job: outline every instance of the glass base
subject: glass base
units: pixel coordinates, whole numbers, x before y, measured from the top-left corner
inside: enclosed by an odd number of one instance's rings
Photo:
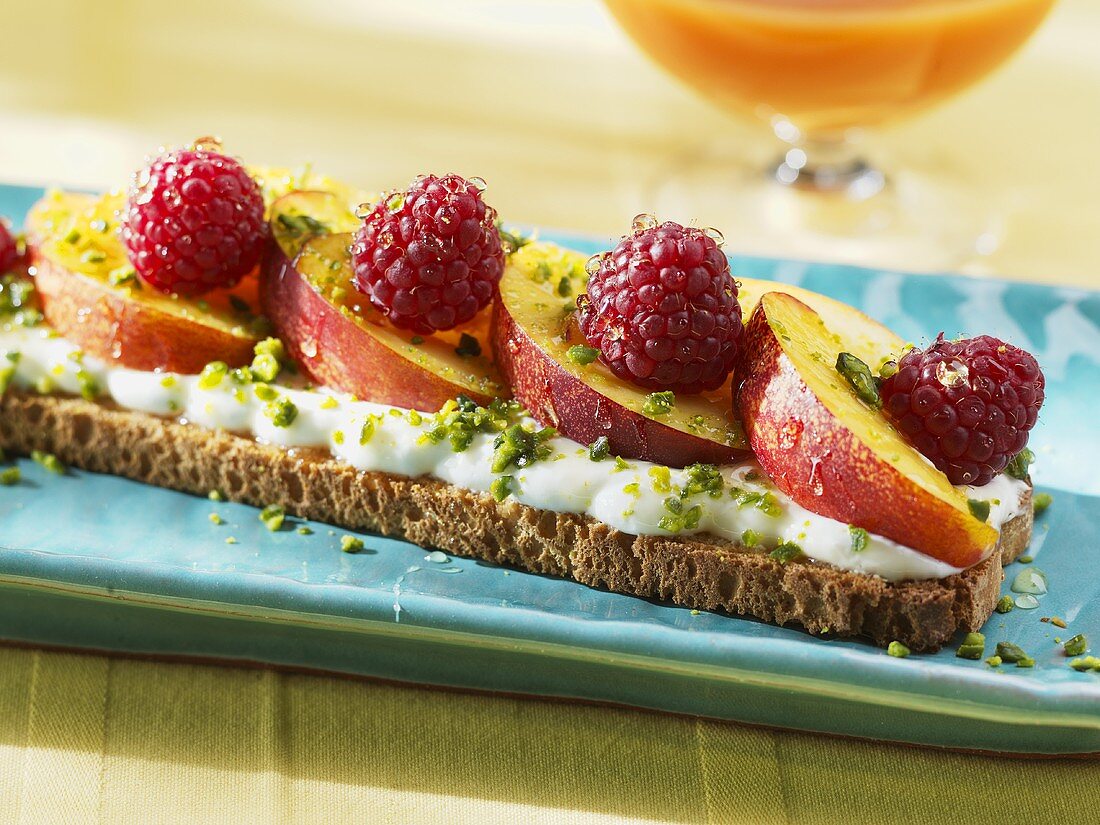
[[[917,271],[981,270],[980,261],[999,247],[1005,221],[996,204],[972,196],[974,189],[949,170],[933,172],[909,166],[887,175],[861,157],[852,155],[832,162],[811,164],[805,150],[793,146],[777,161],[768,162],[759,156],[737,159],[698,156],[654,176],[641,194],[644,210],[664,219],[718,228],[727,240],[726,249],[734,253],[830,261]]]

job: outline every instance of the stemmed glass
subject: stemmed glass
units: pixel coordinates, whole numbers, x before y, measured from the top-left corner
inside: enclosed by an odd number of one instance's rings
[[[970,86],[1004,62],[1042,22],[1054,0],[604,0],[624,29],[658,64],[721,107],[765,121],[779,141],[768,160],[741,146],[719,146],[719,156],[707,157],[708,147],[658,177],[645,195],[655,212],[682,220],[694,218],[720,227],[733,244],[743,249],[925,269],[949,269],[979,254],[989,254],[999,243],[996,205],[978,200],[962,175],[943,169],[892,168],[865,150],[864,129],[907,117]]]

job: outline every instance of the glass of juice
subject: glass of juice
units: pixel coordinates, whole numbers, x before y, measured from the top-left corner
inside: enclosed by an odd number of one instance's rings
[[[959,182],[882,168],[866,159],[861,138],[865,129],[908,117],[970,86],[1002,64],[1038,27],[1055,0],[604,0],[623,28],[658,64],[720,107],[766,121],[785,146],[763,175],[716,180],[713,173],[680,169],[656,191],[654,207],[708,210],[759,238],[788,239],[796,231],[803,253],[889,262],[895,256],[912,268],[938,268],[997,243],[981,205],[968,202]]]

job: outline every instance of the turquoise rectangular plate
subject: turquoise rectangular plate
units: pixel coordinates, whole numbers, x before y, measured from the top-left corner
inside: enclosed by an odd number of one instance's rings
[[[675,712],[855,736],[978,750],[1051,754],[1100,752],[1100,674],[1072,671],[1055,637],[1084,633],[1100,647],[1100,437],[1094,419],[1100,388],[1100,293],[986,279],[917,275],[785,260],[737,258],[735,273],[799,284],[856,305],[912,340],[964,331],[993,333],[1034,351],[1048,375],[1048,399],[1032,442],[1039,456],[1034,478],[1055,500],[1038,525],[1031,551],[1050,583],[1038,609],[995,614],[985,628],[988,655],[1001,639],[1019,643],[1037,660],[1033,670],[956,659],[953,648],[899,660],[861,641],[824,639],[748,619],[692,611],[469,560],[429,561],[426,550],[405,542],[365,534],[367,551],[353,556],[339,551],[341,531],[313,522],[314,535],[267,531],[249,506],[221,504],[108,476],[73,471],[61,478],[20,460],[26,482],[0,491],[0,638],[17,642],[156,655],[249,661],[446,686],[611,702]],[[0,211],[18,220],[40,190],[0,186]],[[594,252],[599,244],[581,237],[546,236]],[[1039,620],[1055,614],[1070,623],[1065,631]],[[216,509],[228,523],[215,527],[207,517]]]

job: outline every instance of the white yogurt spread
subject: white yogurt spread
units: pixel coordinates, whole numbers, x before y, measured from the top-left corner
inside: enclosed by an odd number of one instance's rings
[[[363,401],[323,389],[310,390],[271,385],[264,400],[256,395],[256,385],[242,385],[227,377],[212,387],[200,386],[199,376],[132,370],[81,354],[77,347],[43,327],[0,330],[0,353],[19,353],[12,381],[16,387],[77,394],[91,383],[121,407],[204,427],[252,435],[260,441],[284,447],[321,447],[362,471],[381,471],[410,476],[427,475],[466,489],[487,492],[500,475],[512,475],[511,495],[524,505],[556,512],[585,514],[631,535],[668,535],[658,523],[668,512],[669,487],[656,483],[651,471],[659,466],[645,461],[590,460],[587,448],[561,436],[548,440],[552,455],[525,468],[493,473],[494,434],[476,434],[466,451],[455,452],[447,440],[435,444],[422,437],[432,424],[432,416],[410,416],[406,410]],[[719,467],[726,486],[775,496],[769,512],[725,494],[715,498],[703,493],[691,496],[683,505],[702,509],[696,526],[679,534],[706,533],[737,541],[748,531],[756,533],[763,551],[782,542],[795,542],[809,558],[846,570],[877,575],[889,580],[942,578],[960,570],[881,536],[870,535],[863,550],[855,551],[849,525],[807,511],[772,486],[754,460]],[[1020,512],[1026,484],[1002,473],[982,488],[962,488],[968,497],[991,501],[989,523],[997,529]],[[277,426],[272,417],[272,393],[293,403],[298,412],[289,426]],[[676,487],[684,487],[687,472],[672,468],[667,481]],[[374,434],[362,444],[360,435],[367,420],[374,421]],[[0,354],[0,367],[10,363]]]

